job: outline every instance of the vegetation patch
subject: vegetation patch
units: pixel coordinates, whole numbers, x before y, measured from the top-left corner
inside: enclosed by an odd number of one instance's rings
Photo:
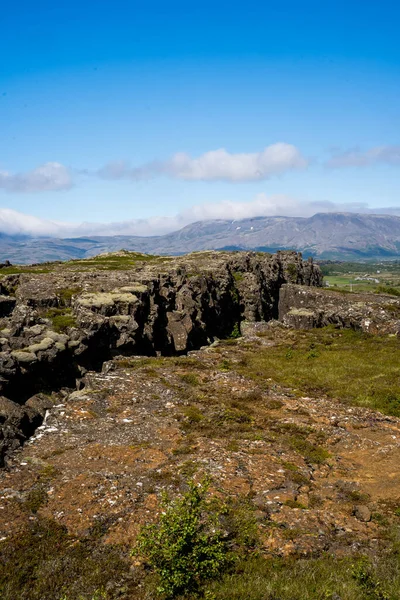
[[[363,557],[356,559],[348,557],[338,558],[328,554],[323,554],[319,557],[306,559],[286,558],[266,559],[260,556],[254,556],[240,562],[233,572],[225,574],[222,578],[206,586],[205,595],[216,600],[337,600],[393,600],[399,599],[400,579],[400,564],[397,553],[397,545],[391,547],[390,551],[373,560]]]
[[[209,480],[204,480],[198,485],[192,479],[188,483],[188,491],[180,497],[172,501],[164,494],[162,501],[162,511],[156,523],[142,527],[133,554],[141,558],[155,575],[154,594],[165,599],[180,598],[213,597],[204,593],[204,586],[207,581],[216,580],[225,572],[233,568],[239,559],[257,548],[259,542],[258,529],[251,506],[246,499],[222,501],[208,494]]]
[[[65,332],[71,327],[76,327],[77,323],[75,317],[72,313],[72,310],[69,308],[51,308],[46,312],[45,317],[51,320],[53,330],[59,333]]]
[[[104,590],[109,582],[117,581],[128,574],[129,564],[122,559],[120,553],[112,546],[99,544],[94,538],[77,539],[69,535],[66,529],[54,521],[38,518],[26,529],[14,537],[0,543],[0,596],[2,600],[60,600],[66,596],[69,600],[90,600]]]
[[[400,341],[397,337],[385,336],[374,336],[361,332],[349,330],[338,330],[330,327],[308,331],[289,331],[273,333],[275,341],[274,345],[247,353],[245,366],[239,364],[238,369],[242,374],[261,383],[267,379],[294,389],[298,394],[313,395],[324,394],[352,404],[369,407],[394,416],[400,416],[400,372],[394,358],[400,351]]]
[[[400,296],[400,288],[389,286],[378,286],[376,290],[375,289],[375,293],[380,294],[380,293],[385,294],[393,295],[396,296]]]
[[[287,272],[289,276],[290,281],[295,283],[297,281],[298,269],[298,268],[295,263],[289,263],[286,268]]]
[[[190,385],[195,386],[199,385],[199,381],[198,376],[192,373],[186,373],[181,375],[180,376],[181,381]]]
[[[243,280],[244,276],[244,274],[242,272],[238,271],[234,271],[232,274],[234,279],[237,283]]]
[[[82,291],[82,288],[78,287],[74,287],[76,288],[64,288],[60,290],[58,290],[57,294],[59,298],[62,305],[67,307],[71,306],[71,301],[74,296],[78,294]]]
[[[149,566],[156,575],[156,593],[163,598],[175,598],[179,595],[199,592],[206,579],[215,579],[231,564],[233,559],[228,542],[219,521],[219,510],[205,497],[209,485],[205,483],[200,485],[190,482],[188,491],[181,497],[172,502],[164,495],[162,501],[163,510],[157,522],[144,527],[139,535],[134,553],[141,557]]]
[[[240,326],[239,322],[236,322],[233,327],[231,332],[229,336],[230,339],[238,339],[240,336],[241,338]]]
[[[160,257],[153,255],[148,255],[135,252],[121,251],[120,252],[110,253],[104,255],[100,255],[92,258],[73,260],[64,263],[64,267],[75,270],[83,271],[90,270],[128,270],[136,266],[141,263],[157,262],[160,259],[168,261],[168,257]]]

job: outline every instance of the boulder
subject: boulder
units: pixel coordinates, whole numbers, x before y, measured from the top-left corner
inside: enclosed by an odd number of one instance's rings
[[[353,515],[359,520],[363,522],[369,522],[371,519],[371,512],[367,506],[363,505],[356,505],[353,510]]]

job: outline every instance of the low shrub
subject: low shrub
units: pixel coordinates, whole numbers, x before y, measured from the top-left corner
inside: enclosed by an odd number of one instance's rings
[[[155,573],[157,578],[156,591],[162,598],[173,598],[181,594],[196,594],[205,580],[217,578],[233,561],[227,537],[224,533],[219,521],[220,511],[218,506],[207,500],[206,495],[210,483],[203,481],[199,486],[190,480],[188,492],[171,503],[165,494],[162,500],[162,512],[157,522],[146,526],[141,530],[133,553],[142,557]]]

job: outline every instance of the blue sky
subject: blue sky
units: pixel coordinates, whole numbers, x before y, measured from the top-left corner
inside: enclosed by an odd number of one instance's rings
[[[158,2],[128,1],[11,2],[6,0],[0,16],[0,230],[58,234],[88,231],[154,234],[172,229],[199,218],[236,218],[266,214],[308,215],[319,210],[355,210],[400,213],[400,43],[398,33],[400,5],[395,1],[275,2]],[[84,222],[119,224],[108,227],[66,225]]]

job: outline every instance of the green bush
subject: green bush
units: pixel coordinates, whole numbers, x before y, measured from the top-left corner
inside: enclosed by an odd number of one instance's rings
[[[395,287],[389,286],[385,286],[382,285],[378,286],[375,292],[375,293],[380,294],[380,293],[385,294],[393,295],[396,296],[400,296],[400,289]]]
[[[187,492],[180,498],[172,502],[164,495],[162,502],[162,512],[158,521],[154,524],[145,526],[140,533],[133,553],[142,557],[157,575],[157,593],[165,598],[173,598],[180,594],[197,593],[205,580],[217,578],[233,560],[233,555],[230,550],[227,538],[223,533],[219,520],[220,513],[217,505],[205,499],[209,485],[207,481],[197,485],[191,481]]]
[[[240,337],[241,337],[240,326],[241,325],[237,322],[236,322],[233,327],[232,331],[229,336],[230,339],[236,339]]]

